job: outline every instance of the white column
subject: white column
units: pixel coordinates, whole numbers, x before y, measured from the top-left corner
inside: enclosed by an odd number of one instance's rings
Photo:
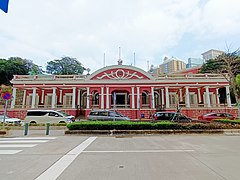
[[[217,102],[216,106],[220,107],[220,101],[218,92],[219,88],[216,88],[216,104]]]
[[[35,108],[36,98],[36,88],[33,88],[32,99],[31,108]]]
[[[180,88],[179,91],[180,99],[179,97],[180,102],[184,102],[183,101],[182,88]]]
[[[161,89],[161,101],[163,107],[165,105],[164,96],[164,89]]]
[[[59,103],[62,103],[62,90],[60,89],[59,93],[60,91],[60,94],[59,97],[60,95],[59,99]]]
[[[200,90],[202,89],[198,88],[198,103],[201,103],[202,101],[201,97],[201,93]]]
[[[75,109],[76,107],[76,87],[73,87],[72,90],[73,90],[72,97],[72,108]]]
[[[80,89],[78,89],[78,94],[77,105],[80,106]]]
[[[104,109],[104,87],[101,87],[101,109]]]
[[[25,108],[26,96],[26,90],[24,90],[23,99],[22,108]]]
[[[210,86],[205,86],[206,92],[206,101],[207,107],[211,107],[210,100],[209,87]]]
[[[132,98],[132,109],[135,109],[135,100],[134,87],[131,87],[132,91],[132,96],[131,94]]]
[[[187,86],[184,88],[186,89],[185,94],[185,105],[188,109],[190,107],[189,94],[189,87]]]
[[[225,86],[226,90],[227,106],[230,107],[232,107],[231,102],[230,93],[229,86]]]
[[[154,92],[154,87],[151,87],[151,91],[152,99],[152,109],[155,109],[155,105]]]
[[[90,95],[90,90],[88,86],[87,88],[87,101],[86,108],[89,109],[90,107],[90,99],[89,101]]]
[[[52,94],[52,100],[51,107],[54,108],[56,107],[56,87],[53,87],[52,90],[53,91]]]
[[[137,87],[137,109],[140,109],[140,87]]]
[[[44,90],[42,90],[42,91],[41,95],[42,93],[41,98],[41,102],[43,105],[44,101],[44,96],[45,98],[44,94]]]
[[[168,87],[165,87],[166,101],[166,108],[169,108],[169,94]]]
[[[109,109],[110,104],[109,103],[109,87],[106,87],[106,109]]]
[[[11,108],[14,108],[15,107],[16,97],[16,88],[13,88],[12,93],[12,99],[11,104]]]

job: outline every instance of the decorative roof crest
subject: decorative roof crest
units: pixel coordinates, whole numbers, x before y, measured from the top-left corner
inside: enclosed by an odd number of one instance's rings
[[[138,78],[139,79],[143,79],[143,76],[141,76],[137,75],[137,72],[130,73],[130,71],[125,71],[122,69],[118,69],[115,71],[111,71],[110,73],[104,72],[105,73],[101,76],[98,76],[97,79],[102,79],[106,77],[110,78],[108,79],[117,80],[130,79],[134,77]]]

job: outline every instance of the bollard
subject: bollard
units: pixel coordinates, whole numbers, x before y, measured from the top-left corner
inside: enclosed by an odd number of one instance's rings
[[[46,123],[46,135],[49,135],[50,123]]]
[[[25,123],[25,128],[24,133],[25,137],[28,133],[29,123]]]

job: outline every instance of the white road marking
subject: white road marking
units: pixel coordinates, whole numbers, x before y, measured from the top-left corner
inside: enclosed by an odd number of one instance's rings
[[[195,150],[190,150],[186,149],[188,150],[127,150],[123,151],[125,150],[117,151],[85,151],[82,153],[165,153],[180,152],[192,152]]]
[[[25,147],[33,147],[37,145],[38,144],[7,144],[3,145],[0,145],[0,148],[12,148]]]
[[[8,155],[13,154],[15,154],[20,152],[23,150],[0,150],[0,154]]]
[[[40,139],[45,140],[56,139],[56,137],[18,137],[16,138],[0,138],[0,141],[5,140],[11,140],[9,139],[14,140],[21,140],[19,139],[28,140],[33,140]]]
[[[13,141],[9,140],[11,141],[0,141],[0,144],[7,143],[41,143],[48,142],[48,140],[30,140],[24,141],[26,140],[19,140],[21,141],[17,140],[11,140]]]
[[[76,157],[84,151],[84,149],[88,147],[97,137],[89,137],[89,138],[73,149],[61,158],[49,168],[44,172],[37,178],[34,180],[53,180],[57,179],[62,172],[73,162]]]

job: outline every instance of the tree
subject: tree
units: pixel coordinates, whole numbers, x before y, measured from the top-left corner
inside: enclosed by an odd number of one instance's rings
[[[41,68],[32,62],[31,60],[23,59],[19,57],[10,57],[8,60],[4,59],[0,59],[0,84],[10,85],[11,84],[10,81],[13,77],[13,75],[28,75],[30,71],[32,71],[34,70],[39,73],[42,72]]]
[[[58,59],[48,62],[47,63],[47,68],[46,66],[47,73],[61,75],[79,74],[83,74],[83,71],[86,70],[82,65],[76,58],[64,57],[59,60]]]
[[[239,73],[236,77],[236,81],[238,94],[240,94],[240,75]]]
[[[202,67],[200,72],[203,73],[217,73],[222,74],[229,83],[231,87],[231,89],[234,95],[237,102],[238,103],[239,103],[239,99],[240,93],[238,89],[237,80],[236,76],[239,74],[240,74],[240,59],[239,55],[240,53],[239,49],[233,52],[224,53],[213,59],[208,60]]]

